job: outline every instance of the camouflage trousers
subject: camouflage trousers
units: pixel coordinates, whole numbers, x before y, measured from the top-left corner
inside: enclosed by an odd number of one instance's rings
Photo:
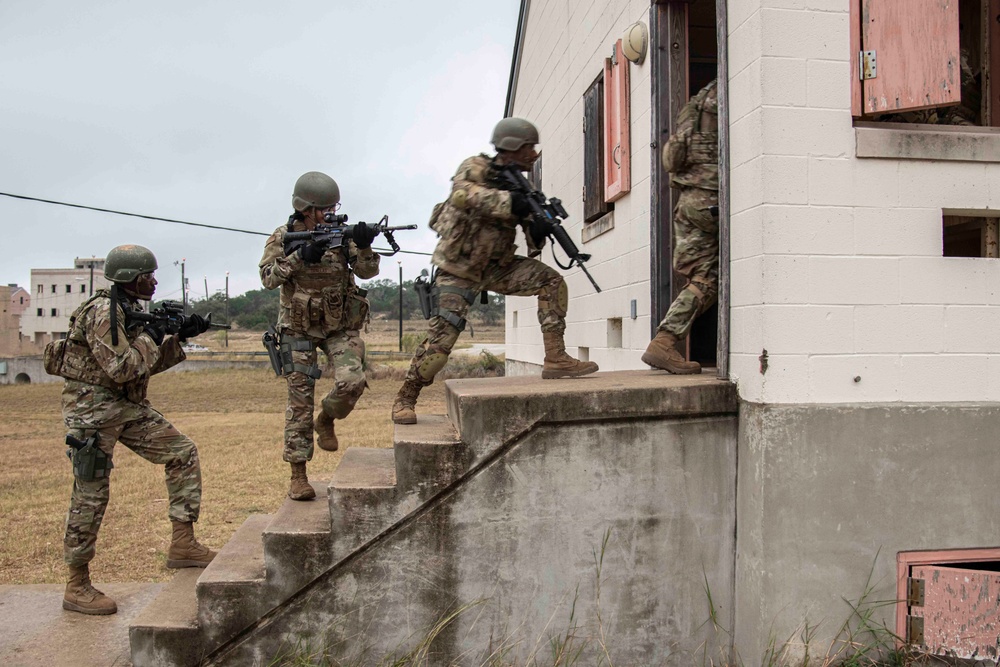
[[[311,367],[317,363],[317,348],[322,349],[328,358],[327,370],[332,370],[335,378],[334,386],[321,401],[323,411],[333,419],[342,419],[349,415],[367,386],[364,369],[365,345],[358,330],[340,331],[325,339],[313,337],[286,329],[283,335],[312,342],[314,346],[310,351],[291,351],[293,364]],[[303,463],[311,460],[314,451],[313,436],[313,414],[315,402],[315,379],[304,373],[294,371],[286,374],[288,397],[285,419],[283,460],[290,463]]]
[[[487,269],[481,282],[460,278],[439,269],[434,282],[438,288],[450,288],[467,291],[467,296],[449,291],[442,291],[439,296],[439,310],[448,312],[463,321],[475,299],[484,290],[511,296],[538,296],[537,317],[543,332],[564,333],[568,301],[568,292],[564,279],[556,270],[534,259],[517,256],[507,267],[494,266]],[[435,376],[445,365],[461,331],[440,315],[430,318],[427,336],[416,350],[405,380],[423,386],[431,384]]]
[[[198,452],[194,442],[175,428],[158,412],[147,404],[137,404],[116,396],[111,390],[83,383],[67,381],[63,394],[63,413],[69,433],[81,441],[98,432],[100,449],[111,458],[117,441],[148,461],[164,466],[169,503],[168,514],[170,519],[183,522],[198,521],[201,501],[201,473]],[[64,559],[69,566],[82,566],[93,560],[97,537],[109,499],[110,476],[86,482],[75,477],[64,537]]]
[[[676,272],[684,276],[688,282],[672,303],[664,318],[658,326],[658,330],[674,335],[677,339],[685,339],[695,319],[716,302],[718,291],[719,234],[718,222],[710,213],[710,207],[718,205],[718,192],[692,187],[681,188],[673,220],[674,238],[673,266]]]

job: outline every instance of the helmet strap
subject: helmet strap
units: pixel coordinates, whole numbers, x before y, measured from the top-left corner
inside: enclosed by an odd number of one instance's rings
[[[113,283],[110,290],[111,312],[110,310],[112,346],[117,347],[118,343],[118,287],[117,283]]]

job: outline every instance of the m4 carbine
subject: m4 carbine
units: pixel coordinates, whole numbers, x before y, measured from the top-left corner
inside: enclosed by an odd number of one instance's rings
[[[565,270],[571,269],[574,265],[580,267],[597,292],[602,291],[583,263],[590,259],[592,255],[580,252],[561,223],[569,216],[558,198],[548,198],[541,192],[532,188],[531,184],[514,164],[505,164],[500,169],[500,173],[514,191],[523,193],[531,209],[531,225],[534,233],[550,237],[560,245],[569,258],[568,264],[564,265],[556,257],[553,247],[553,259],[558,266]]]
[[[138,311],[126,311],[126,326],[132,326],[135,322],[150,323],[159,323],[167,334],[177,334],[184,326],[190,322],[190,316],[184,315],[184,308],[182,303],[174,300],[163,300],[158,308],[154,309],[149,313]],[[231,329],[230,324],[218,324],[211,321],[212,314],[210,312],[205,319],[209,329]]]
[[[417,225],[388,226],[388,215],[384,215],[380,221],[373,225],[362,223],[355,225],[346,225],[349,216],[327,213],[324,217],[327,223],[319,223],[313,231],[287,232],[284,237],[284,249],[286,256],[295,252],[301,247],[308,244],[317,244],[327,248],[344,247],[344,240],[356,240],[356,236],[363,233],[372,240],[381,233],[392,248],[392,253],[378,252],[384,256],[392,256],[401,250],[393,236],[394,231],[417,229]]]

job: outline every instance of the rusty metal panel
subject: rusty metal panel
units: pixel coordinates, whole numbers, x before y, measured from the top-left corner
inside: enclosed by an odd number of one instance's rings
[[[877,76],[863,81],[863,112],[868,115],[953,105],[961,101],[961,81],[958,0],[862,0],[861,51],[874,51],[877,63]]]
[[[1000,572],[947,567],[936,565],[914,565],[911,570],[911,578],[924,581],[924,606],[910,606],[910,616],[923,619],[923,638],[920,644],[933,654],[968,659],[997,659],[1000,646]]]

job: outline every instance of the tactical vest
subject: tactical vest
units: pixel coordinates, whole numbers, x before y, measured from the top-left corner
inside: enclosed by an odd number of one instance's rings
[[[142,403],[145,398],[148,384],[148,376],[139,377],[126,383],[118,383],[107,374],[97,361],[91,352],[83,324],[86,320],[88,312],[101,300],[110,300],[110,290],[99,289],[95,294],[75,310],[69,321],[69,331],[65,339],[49,343],[46,347],[44,357],[45,370],[50,374],[60,376],[66,379],[100,386],[119,392],[133,402]],[[125,309],[133,309],[128,301],[118,301],[118,322],[125,322]],[[142,330],[140,326],[125,329],[126,337],[129,344],[136,339]]]
[[[321,330],[325,335],[339,330],[356,330],[362,327],[368,311],[367,302],[359,292],[345,250],[333,249],[325,253],[321,261],[314,264],[307,264],[295,272],[293,278],[280,286],[278,329],[287,328],[300,333],[307,333],[311,328]],[[305,227],[301,221],[295,221],[290,228],[286,226],[281,233],[282,239],[285,231],[304,231]]]
[[[436,206],[432,214],[430,226],[440,237],[432,258],[433,264],[453,275],[477,282],[481,280],[487,267],[493,262],[502,267],[510,264],[515,258],[516,231],[520,221],[511,214],[509,193],[493,180],[492,158],[481,154],[464,161],[453,179],[453,191],[448,200]]]
[[[718,118],[717,81],[713,80],[689,100],[678,116],[675,130],[664,147],[663,158],[664,167],[671,175],[671,184],[675,187],[695,187],[711,190],[718,190]]]

